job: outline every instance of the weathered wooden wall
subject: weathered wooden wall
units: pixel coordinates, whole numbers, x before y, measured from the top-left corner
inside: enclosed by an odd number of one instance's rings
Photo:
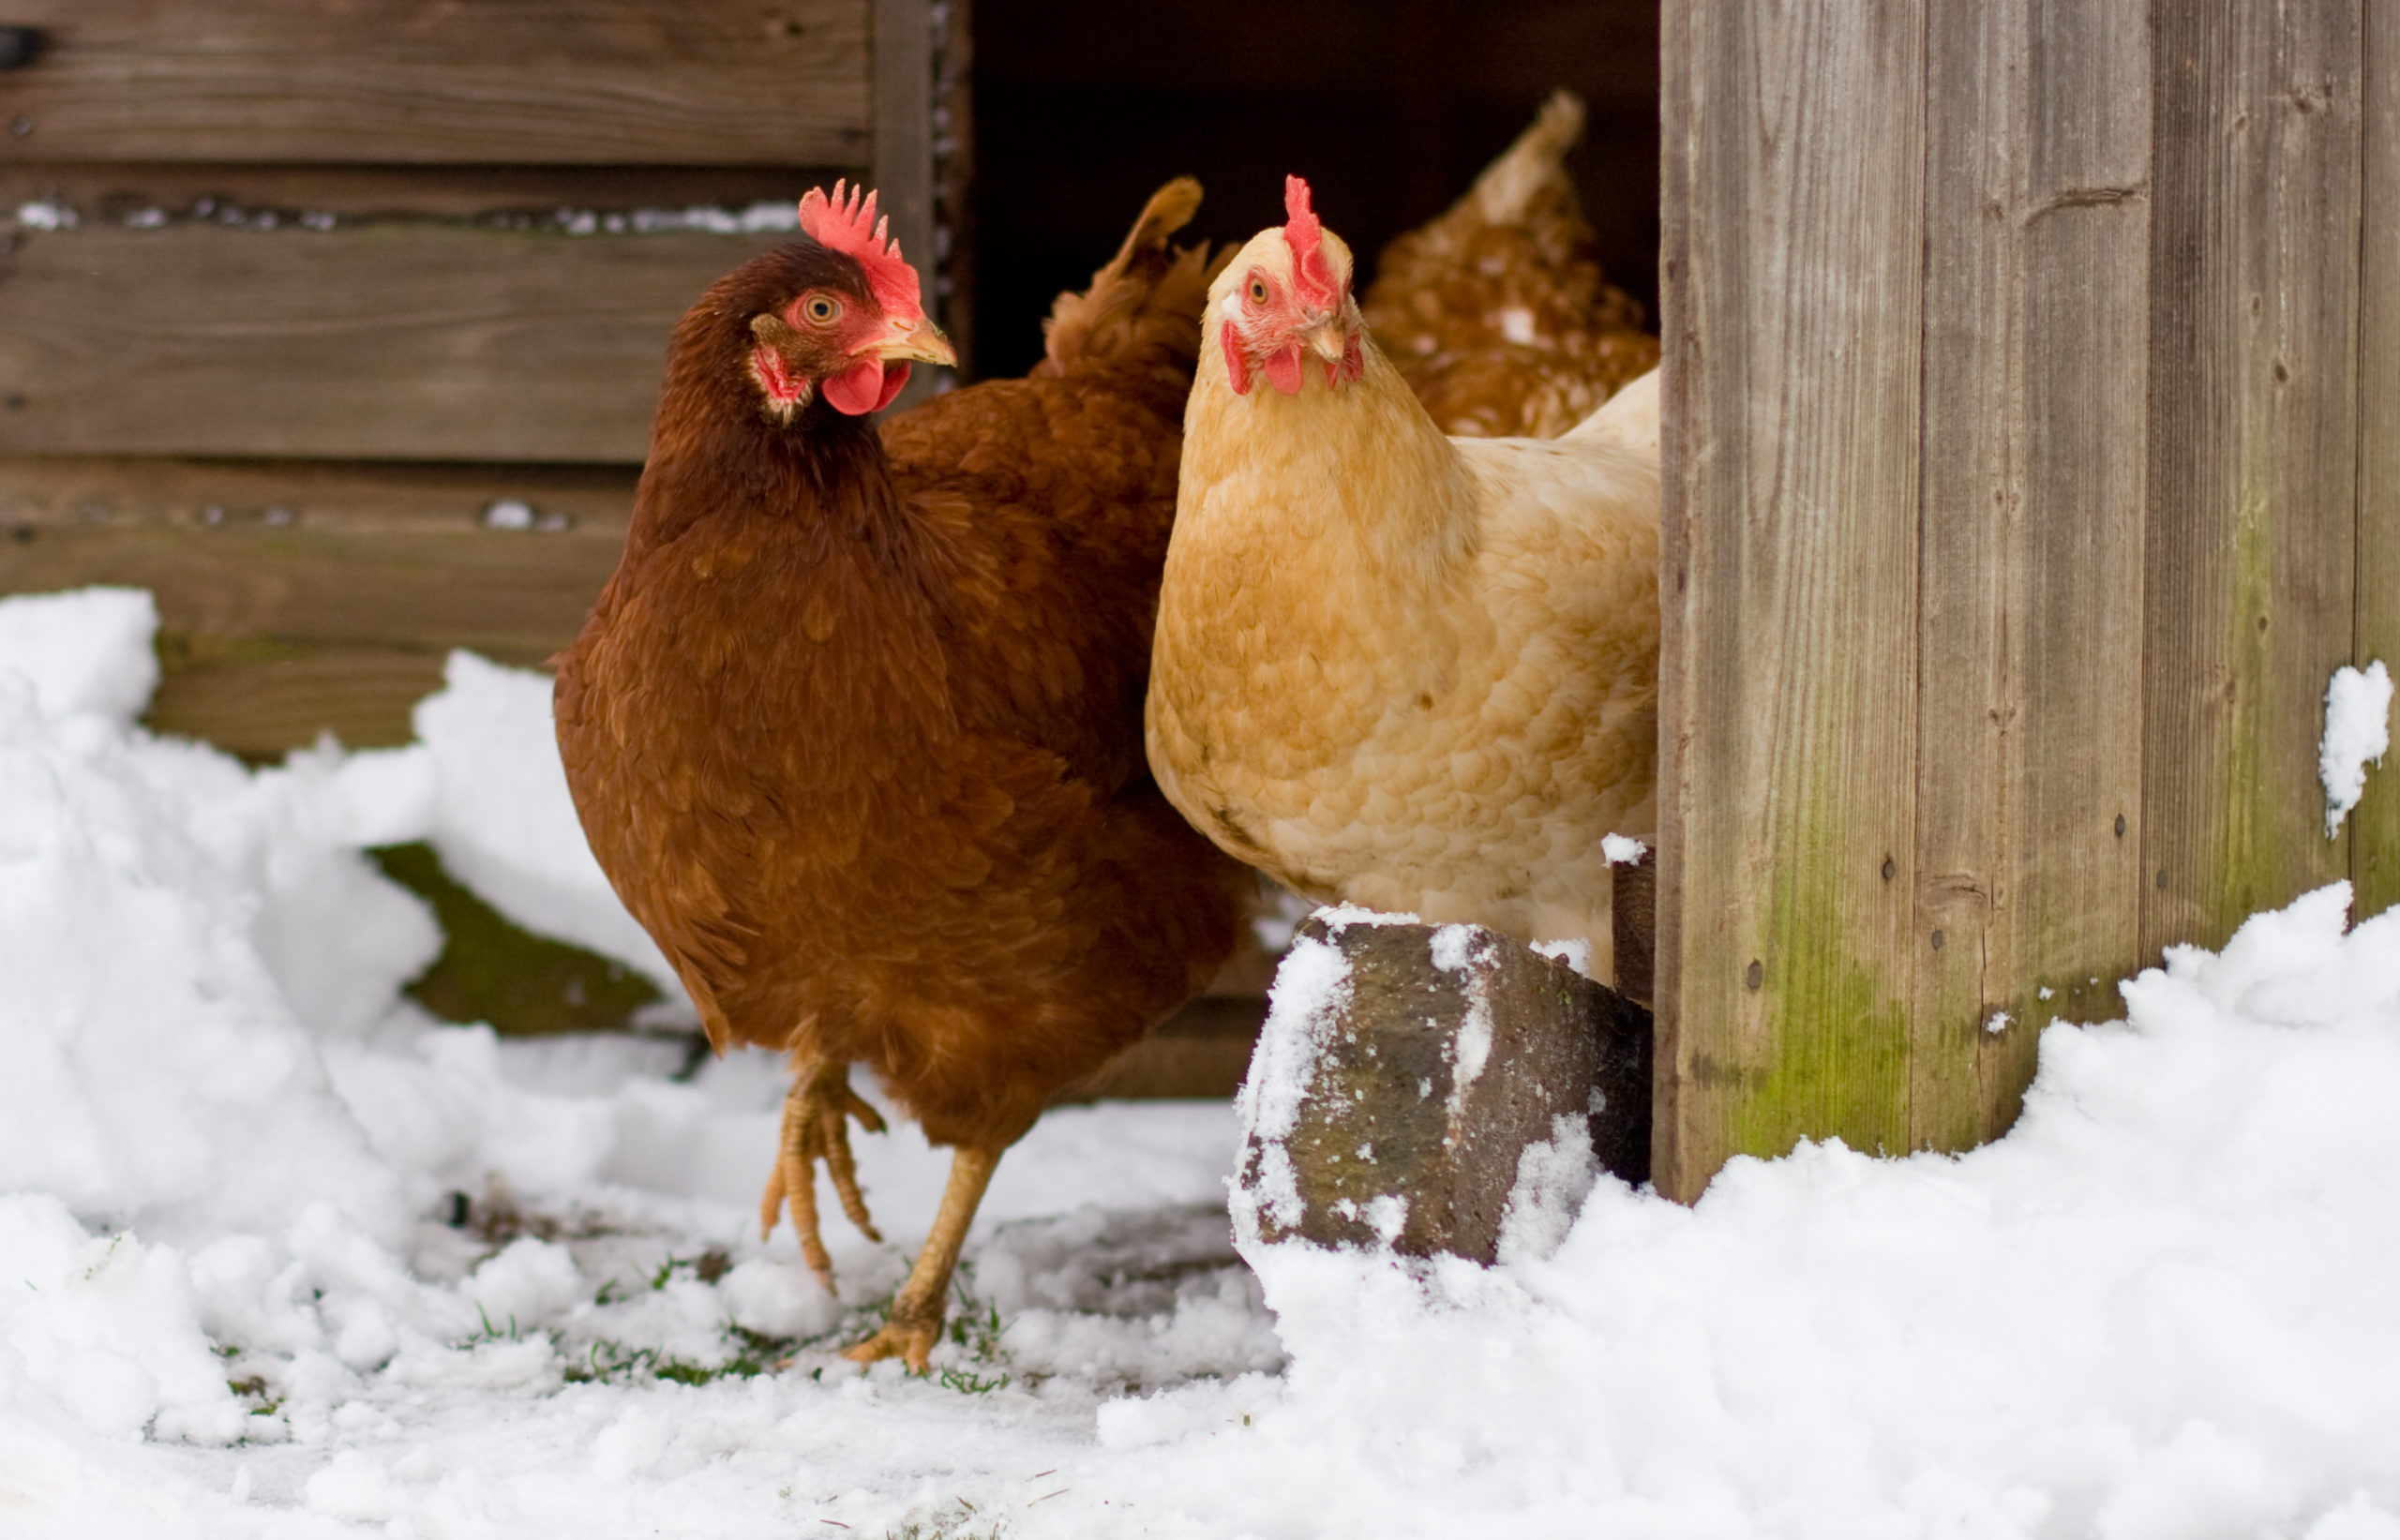
[[[2339,664],[2400,654],[2400,3],[2279,7],[2261,0],[1921,0],[1888,6],[1703,0],[1669,8],[1665,68],[1666,614],[1659,887],[1658,1181],[1688,1199],[1729,1157],[1835,1134],[1865,1149],[1964,1148],[2014,1119],[2045,1023],[2115,1015],[2114,984],[2178,940],[2220,945],[2242,918],[2327,881],[2354,875],[2363,914],[2400,899],[2400,795],[2386,773],[2339,839],[2325,839],[2316,758],[2327,678]]]
[[[787,215],[800,190],[840,174],[877,179],[907,248],[934,277],[933,24],[925,0],[782,0],[762,7],[689,7],[668,0],[542,0],[482,7],[387,0],[328,7],[296,0],[26,0],[4,20],[38,28],[45,46],[0,81],[0,593],[107,580],[154,588],[165,620],[167,676],[152,720],[264,757],[333,729],[354,746],[405,740],[408,710],[455,645],[531,665],[564,645],[614,560],[672,322],[710,281],[787,233],[744,214]]]

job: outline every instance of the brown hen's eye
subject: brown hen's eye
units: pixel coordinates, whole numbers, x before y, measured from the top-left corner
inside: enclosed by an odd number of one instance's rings
[[[1249,285],[1249,298],[1254,304],[1264,304],[1268,296],[1268,290],[1263,279],[1253,277]]]
[[[803,313],[811,322],[821,325],[831,323],[841,315],[841,305],[830,296],[819,294],[810,296],[804,305]]]

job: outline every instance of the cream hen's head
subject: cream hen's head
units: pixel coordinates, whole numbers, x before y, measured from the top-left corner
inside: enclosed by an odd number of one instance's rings
[[[1323,228],[1311,208],[1311,189],[1301,177],[1286,179],[1287,223],[1258,233],[1229,262],[1212,285],[1210,308],[1233,391],[1246,396],[1261,377],[1283,396],[1298,396],[1312,374],[1321,374],[1327,388],[1338,390],[1364,376],[1363,321],[1352,292],[1353,258],[1345,243]]]

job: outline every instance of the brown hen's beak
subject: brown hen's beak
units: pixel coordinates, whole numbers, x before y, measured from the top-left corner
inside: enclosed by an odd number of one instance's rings
[[[894,318],[892,321],[892,334],[859,350],[859,353],[884,361],[915,360],[955,367],[957,359],[953,345],[929,319],[920,316],[912,320]]]

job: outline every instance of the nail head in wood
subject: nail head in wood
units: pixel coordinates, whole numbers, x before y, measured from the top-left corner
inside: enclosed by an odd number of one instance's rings
[[[46,47],[46,37],[38,27],[21,24],[0,24],[0,72],[26,67],[37,62]]]

